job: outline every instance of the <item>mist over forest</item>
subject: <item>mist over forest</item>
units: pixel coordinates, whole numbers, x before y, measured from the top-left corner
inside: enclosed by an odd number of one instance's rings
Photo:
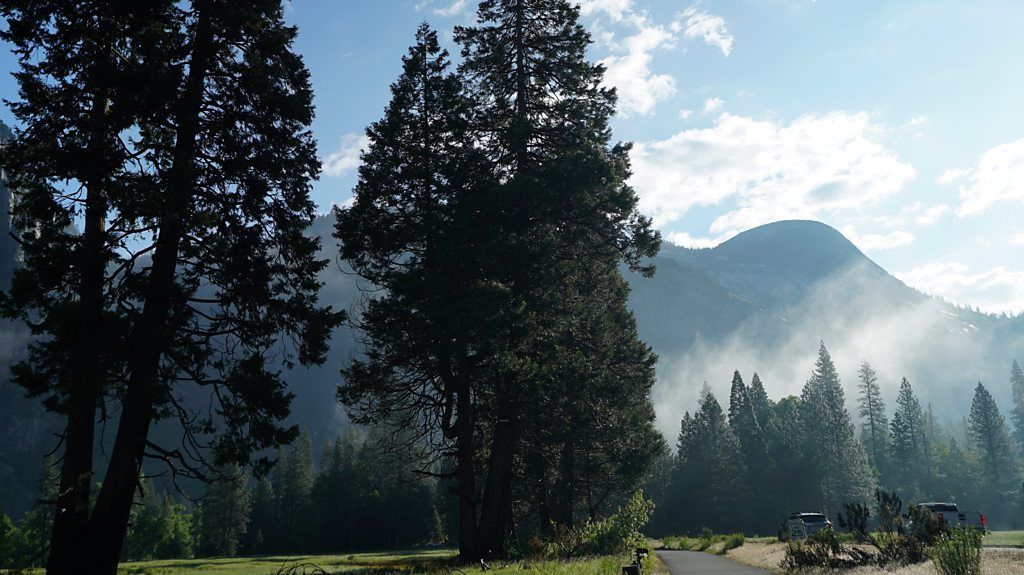
[[[862,361],[869,361],[878,371],[884,400],[892,401],[904,376],[916,386],[924,403],[931,405],[939,422],[958,425],[969,410],[971,393],[978,382],[984,382],[1004,409],[1010,407],[1010,367],[1024,345],[1024,322],[1018,317],[991,315],[956,306],[908,287],[867,258],[835,230],[816,222],[782,222],[751,230],[714,249],[688,250],[668,246],[657,260],[659,274],[648,283],[633,278],[631,305],[637,315],[641,334],[659,355],[658,380],[653,397],[662,432],[669,438],[676,432],[678,415],[695,407],[699,391],[705,382],[717,393],[727,393],[733,369],[748,377],[757,371],[772,398],[797,395],[809,376],[821,341],[827,343],[846,388],[848,405],[854,413],[856,374]],[[673,291],[673,285],[686,285],[686,290]]]

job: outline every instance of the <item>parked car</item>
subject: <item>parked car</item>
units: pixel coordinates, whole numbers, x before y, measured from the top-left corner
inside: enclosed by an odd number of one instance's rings
[[[977,511],[961,511],[956,503],[927,502],[918,504],[912,507],[925,508],[935,515],[939,522],[947,524],[952,527],[971,528],[978,529],[984,533],[987,532],[987,521],[984,513]],[[914,530],[914,524],[908,517],[906,527],[912,533]]]
[[[778,537],[780,541],[788,541],[789,533],[787,524],[791,520],[799,520],[803,522],[808,536],[821,531],[832,529],[832,523],[824,514],[816,512],[803,512],[799,513],[792,513],[780,526],[778,533]]]

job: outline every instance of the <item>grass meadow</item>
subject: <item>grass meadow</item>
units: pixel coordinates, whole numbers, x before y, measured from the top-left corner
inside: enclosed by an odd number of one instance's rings
[[[424,574],[429,575],[480,575],[485,572],[479,567],[458,566],[455,562],[455,553],[450,550],[419,550],[413,551],[386,553],[365,553],[334,555],[274,556],[243,558],[216,558],[181,560],[170,560],[124,563],[119,568],[119,575],[273,575],[277,574],[308,575],[327,574],[382,575]],[[541,575],[618,575],[622,566],[628,561],[625,557],[598,557],[575,560],[555,561],[517,561],[506,564],[495,563],[486,571],[487,575],[504,575],[530,573]]]

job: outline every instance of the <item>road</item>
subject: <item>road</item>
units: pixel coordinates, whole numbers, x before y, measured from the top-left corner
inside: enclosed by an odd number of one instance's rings
[[[701,552],[666,550],[661,550],[656,552],[672,575],[769,575],[768,571],[740,564],[726,558]]]

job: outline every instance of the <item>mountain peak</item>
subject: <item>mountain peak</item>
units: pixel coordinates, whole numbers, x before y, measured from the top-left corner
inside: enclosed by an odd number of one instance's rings
[[[786,220],[763,225],[743,232],[714,248],[712,252],[716,258],[722,258],[732,263],[748,266],[766,266],[781,271],[815,277],[825,277],[837,271],[859,264],[867,264],[873,267],[878,267],[840,232],[828,225],[821,222],[808,220]]]

